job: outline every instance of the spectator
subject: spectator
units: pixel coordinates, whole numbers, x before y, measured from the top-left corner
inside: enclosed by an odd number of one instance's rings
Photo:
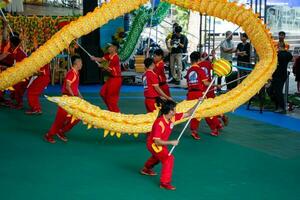
[[[180,25],[178,23],[174,23],[172,28],[172,32],[168,34],[168,35],[165,40],[165,43],[169,53],[168,52],[168,56],[165,58],[165,62],[166,61],[170,63],[170,59],[171,47],[171,39],[173,35],[174,33],[175,35],[175,28]],[[169,74],[169,81],[173,79],[170,67],[170,64],[168,68]]]
[[[278,63],[277,68],[273,74],[272,79],[273,77],[272,82],[270,88],[268,88],[268,93],[271,99],[275,104],[275,111],[273,112],[280,113],[285,113],[286,110],[284,101],[283,92],[283,87],[288,75],[287,68],[288,64],[292,59],[293,57],[291,53],[283,49],[281,49],[278,53]]]
[[[227,31],[225,34],[226,38],[223,42],[222,40],[221,47],[221,58],[225,59],[232,63],[233,59],[233,54],[235,51],[234,44],[232,40],[232,33],[231,31]]]
[[[285,42],[285,38],[286,34],[284,31],[280,31],[278,34],[279,40],[276,45],[276,46],[278,50],[278,51],[282,51],[283,50],[288,51],[290,46],[289,45],[289,44]]]
[[[297,83],[297,93],[299,96],[300,92],[300,56],[298,56],[295,60],[295,62],[293,66],[293,72],[296,78],[295,80]]]
[[[242,33],[240,37],[242,42],[237,45],[237,53],[236,51],[237,57],[237,64],[238,66],[249,67],[250,65],[251,46],[251,45],[248,41],[247,43],[248,37],[246,33]]]
[[[172,49],[171,44],[171,39],[172,37],[175,33],[175,28],[180,25],[178,23],[174,23],[173,26],[172,32],[168,34],[168,35],[165,40],[166,46],[169,51],[171,51],[171,47]]]
[[[220,46],[221,54],[221,58],[228,60],[231,64],[233,60],[233,53],[237,50],[234,48],[234,44],[232,40],[232,34],[234,34],[230,31],[227,31],[225,34],[226,39],[225,40],[221,42],[221,48]],[[227,82],[231,80],[235,77],[236,77],[236,73],[232,73],[230,76],[226,77],[225,78],[225,82]],[[218,84],[221,84],[221,78],[218,78]],[[232,89],[232,85],[228,85],[227,88],[228,89]]]
[[[176,28],[175,26],[175,34],[172,35],[171,42],[172,50],[171,48],[170,63],[170,67],[173,79],[169,82],[172,82],[176,84],[179,84],[181,79],[182,63],[182,54],[183,54],[186,47],[185,46],[187,43],[187,39],[182,33],[181,35],[182,29],[182,27],[181,26],[177,26]],[[176,71],[175,65],[177,65],[177,69]]]
[[[246,33],[242,33],[240,36],[240,38],[242,42],[237,45],[237,53],[236,51],[237,57],[237,66],[242,67],[251,68],[250,58],[251,56],[251,45],[248,41],[247,43],[248,37]],[[248,74],[249,72],[249,71],[241,69],[239,69],[239,76],[244,76]]]

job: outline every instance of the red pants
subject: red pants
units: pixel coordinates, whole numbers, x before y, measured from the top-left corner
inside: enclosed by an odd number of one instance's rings
[[[147,112],[148,113],[152,112],[157,109],[156,108],[155,106],[156,104],[156,99],[154,98],[145,98],[145,101],[144,101]]]
[[[39,97],[42,93],[49,83],[50,81],[49,77],[41,76],[37,78],[36,78],[29,87],[27,93],[27,97],[29,106],[30,106],[33,111],[41,111],[41,107],[39,99]]]
[[[22,104],[23,106],[23,97],[27,87],[28,83],[28,81],[22,81],[18,83],[13,86],[14,90],[11,94],[11,98],[16,100],[16,104],[21,106]]]
[[[110,77],[105,83],[101,89],[100,94],[100,95],[105,103],[109,111],[116,112],[120,112],[120,110],[118,106],[120,91],[122,83],[122,78],[120,77]]]
[[[167,83],[166,83],[162,85],[160,85],[161,90],[168,96],[170,97],[171,96],[169,87]]]
[[[71,121],[71,117],[67,117],[68,113],[63,109],[60,107],[58,107],[57,113],[55,119],[55,120],[50,129],[48,132],[48,135],[51,136],[55,135],[60,132],[63,133],[65,133],[72,129],[80,120],[75,120],[72,124]]]
[[[220,122],[217,117],[207,117],[209,118],[205,118],[206,122],[209,126],[211,130],[215,130],[220,126]],[[188,92],[187,96],[187,100],[193,100],[198,99],[203,96],[203,93],[200,91],[191,91],[193,92]],[[200,121],[195,118],[194,117],[191,121],[191,123],[190,127],[191,131],[197,131],[199,127]]]
[[[213,116],[215,117],[211,117],[205,118],[206,122],[209,126],[211,130],[216,130],[219,126],[220,128],[220,122],[217,117]],[[199,121],[195,118],[194,117],[191,121],[191,123],[190,127],[191,131],[197,131],[199,127],[200,121]]]
[[[206,96],[208,98],[215,98],[215,94],[213,89],[212,91],[209,91]]]
[[[172,175],[174,163],[174,156],[172,155],[168,156],[168,152],[169,154],[167,147],[163,147],[161,151],[158,153],[153,150],[151,144],[148,144],[147,142],[147,147],[150,152],[152,155],[146,162],[144,166],[149,169],[151,169],[160,162],[162,163],[161,174],[160,182],[165,184],[170,183],[171,183],[172,179]]]

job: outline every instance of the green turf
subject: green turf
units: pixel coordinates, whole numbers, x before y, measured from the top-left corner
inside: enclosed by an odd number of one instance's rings
[[[220,137],[216,138],[208,136],[209,131],[206,125],[201,124],[202,136],[202,141],[194,141],[190,136],[185,135],[175,152],[175,164],[173,182],[177,189],[176,191],[168,191],[162,190],[158,187],[159,177],[149,177],[141,176],[138,172],[149,155],[145,147],[145,137],[141,136],[137,139],[125,135],[120,139],[110,137],[103,139],[103,130],[86,130],[86,126],[79,124],[68,135],[70,141],[66,144],[59,141],[54,145],[46,143],[42,140],[42,136],[49,128],[54,118],[57,106],[43,99],[44,114],[40,116],[25,116],[23,112],[0,107],[0,127],[0,199],[6,200],[15,199],[50,200],[71,199],[143,199],[147,200],[166,199],[241,200],[266,199],[279,200],[284,199],[293,200],[299,199],[300,193],[300,134],[284,129],[230,114],[230,126],[225,129]],[[142,99],[121,99],[120,106],[123,112],[130,113],[141,113],[145,111]],[[103,103],[98,99],[92,98],[92,102],[103,107]],[[174,136],[178,135],[183,126],[175,127]],[[132,92],[122,96],[133,96]],[[160,166],[155,170],[159,172]]]

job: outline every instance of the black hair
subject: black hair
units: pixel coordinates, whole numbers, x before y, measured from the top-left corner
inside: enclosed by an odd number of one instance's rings
[[[120,46],[118,42],[113,41],[112,43],[109,43],[114,46],[118,49],[120,48]]]
[[[179,25],[176,21],[173,25],[173,27],[175,27],[179,26]]]
[[[176,26],[175,29],[175,33],[181,33],[182,31],[182,27],[180,26]]]
[[[19,37],[15,36],[14,36],[10,38],[10,43],[15,47],[17,47],[20,43],[21,41]]]
[[[154,53],[155,55],[164,57],[164,53],[162,49],[158,49],[154,51]]]
[[[285,37],[286,33],[283,31],[281,31],[277,34],[280,35],[284,35]]]
[[[104,51],[100,48],[99,52],[99,56],[100,58],[104,57]]]
[[[144,64],[147,69],[154,63],[154,60],[151,58],[147,58],[144,60]]]
[[[15,36],[18,37],[19,37],[19,33],[17,32],[13,32],[13,35],[10,31],[9,36],[10,38]]]
[[[198,62],[200,58],[200,52],[195,51],[191,53],[190,58],[191,62]]]
[[[81,57],[78,55],[74,55],[71,57],[71,62],[73,66],[78,58],[79,59],[81,60]]]
[[[171,100],[166,100],[159,98],[157,98],[156,101],[157,106],[161,108],[160,111],[159,116],[166,114],[169,114],[170,111],[174,110],[177,104],[177,103]]]
[[[248,35],[246,33],[242,33],[241,36],[246,38],[247,39],[248,39]]]

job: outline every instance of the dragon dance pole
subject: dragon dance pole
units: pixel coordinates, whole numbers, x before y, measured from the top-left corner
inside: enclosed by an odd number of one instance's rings
[[[78,46],[90,57],[92,57],[92,55],[83,47],[76,41],[75,41]],[[97,61],[95,61],[98,66],[101,66],[101,64]]]
[[[10,31],[12,35],[13,37],[14,35],[13,30],[12,29],[4,13],[3,14],[3,10],[0,8],[1,13],[8,26]]]
[[[202,97],[199,98],[195,108],[192,113],[184,127],[177,139],[179,141],[183,134],[193,118],[196,112],[196,111],[201,104],[203,103],[204,99],[212,86],[214,82],[218,76],[214,76],[213,80],[210,83],[210,84],[206,90]],[[170,156],[174,150],[176,146],[173,146],[168,155]]]

